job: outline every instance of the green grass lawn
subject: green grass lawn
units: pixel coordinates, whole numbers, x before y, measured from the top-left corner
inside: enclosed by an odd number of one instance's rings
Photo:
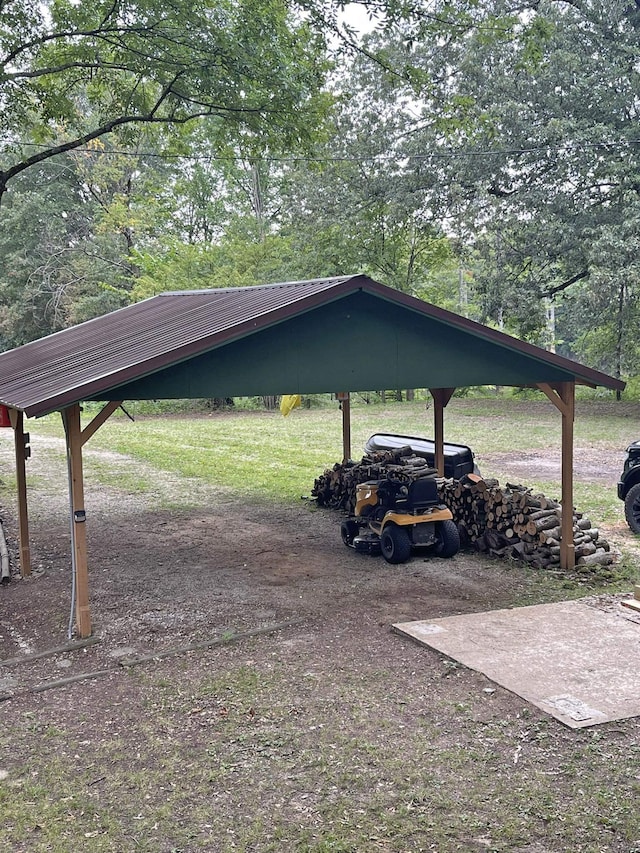
[[[191,415],[137,417],[134,423],[119,411],[92,438],[87,447],[118,452],[150,463],[154,468],[196,478],[259,498],[293,503],[311,491],[315,478],[342,458],[342,415],[336,405],[318,409],[298,409],[285,419],[279,412],[237,412]],[[512,454],[516,458],[529,450],[560,451],[561,421],[559,413],[546,399],[521,401],[496,397],[483,399],[453,398],[445,412],[445,440],[471,446],[484,475],[500,478],[502,473],[491,461],[491,454]],[[640,404],[589,401],[578,404],[575,428],[575,447],[591,449],[595,454],[619,456],[629,442],[640,436]],[[355,402],[352,412],[352,458],[360,460],[366,439],[374,432],[384,431],[431,437],[433,433],[433,413],[423,402],[371,405]],[[585,512],[598,511],[601,522],[619,517],[622,509],[614,488],[595,482],[575,484],[576,505]],[[28,425],[33,434],[63,435],[59,417],[53,415]],[[560,479],[523,483],[558,498]],[[86,424],[98,408],[93,407],[83,417]],[[103,476],[109,476],[103,463]]]

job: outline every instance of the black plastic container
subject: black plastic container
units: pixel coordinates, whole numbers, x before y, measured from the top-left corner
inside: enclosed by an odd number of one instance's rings
[[[433,440],[420,437],[381,433],[372,435],[365,444],[365,453],[380,451],[396,450],[402,447],[409,446],[415,455],[425,458],[431,466],[435,468],[435,444]],[[448,478],[459,479],[466,474],[475,473],[479,475],[479,471],[474,461],[474,455],[468,446],[444,442],[444,475]]]

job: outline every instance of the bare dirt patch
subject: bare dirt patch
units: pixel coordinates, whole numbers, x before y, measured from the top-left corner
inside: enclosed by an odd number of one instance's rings
[[[501,472],[501,480],[508,481],[510,477],[527,484],[536,481],[560,480],[561,474],[561,450],[549,448],[543,451],[522,451],[517,454],[509,453],[499,453],[487,454],[482,462],[490,466],[492,470]],[[598,482],[614,488],[622,470],[624,455],[623,451],[613,452],[609,449],[600,449],[596,447],[583,448],[577,447],[574,450],[574,480],[580,482]]]

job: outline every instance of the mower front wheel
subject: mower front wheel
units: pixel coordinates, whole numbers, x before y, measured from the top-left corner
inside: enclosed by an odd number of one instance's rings
[[[411,553],[411,541],[408,533],[405,529],[394,524],[388,524],[383,530],[380,537],[380,545],[382,554],[385,560],[392,564],[397,564],[406,562],[409,558]]]
[[[450,558],[457,554],[460,549],[460,537],[457,525],[453,520],[446,520],[438,523],[436,530],[436,537],[435,554],[440,557],[445,558]]]
[[[349,519],[341,522],[341,537],[344,544],[348,547],[352,547],[354,539],[359,534],[359,526],[353,519]]]

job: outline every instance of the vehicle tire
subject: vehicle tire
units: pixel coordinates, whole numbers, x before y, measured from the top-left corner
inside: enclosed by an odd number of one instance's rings
[[[359,527],[355,521],[351,519],[342,521],[341,526],[341,535],[343,543],[348,547],[352,547],[354,538],[359,534]]]
[[[640,534],[640,482],[631,487],[624,500],[625,516],[627,522],[631,530],[636,534]]]
[[[388,524],[383,530],[380,537],[380,545],[382,554],[385,560],[392,564],[399,564],[407,561],[411,554],[411,541],[408,533],[405,529],[394,524]]]
[[[437,556],[444,558],[453,557],[460,549],[460,537],[457,525],[453,520],[445,520],[437,524],[436,533],[437,542],[434,551]]]

